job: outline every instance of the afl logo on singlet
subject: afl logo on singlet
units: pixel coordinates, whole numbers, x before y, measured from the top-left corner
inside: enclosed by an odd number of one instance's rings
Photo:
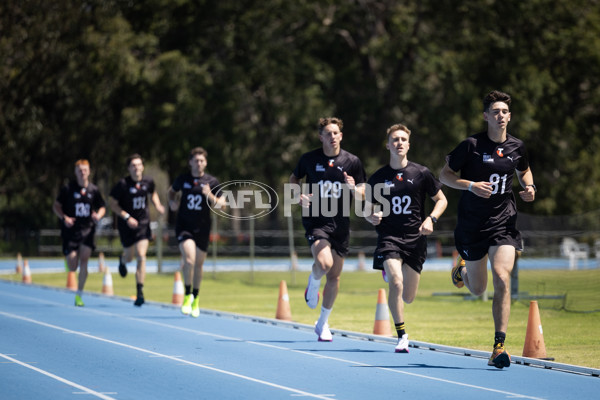
[[[269,186],[260,182],[248,180],[236,180],[223,183],[212,189],[214,194],[221,199],[216,205],[209,202],[210,209],[218,215],[228,218],[242,220],[257,219],[265,216],[275,210],[278,204],[279,200],[277,193]]]

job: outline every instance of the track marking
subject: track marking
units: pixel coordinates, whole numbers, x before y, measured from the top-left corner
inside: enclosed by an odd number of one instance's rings
[[[61,377],[36,367],[32,366],[28,363],[23,362],[7,355],[0,353],[0,357],[4,358],[9,361],[30,369],[73,387],[82,391],[80,392],[72,392],[75,393],[79,393],[89,395],[93,395],[99,398],[106,400],[117,400],[114,398],[106,395],[102,393],[98,392]],[[110,394],[116,394],[115,392]]]
[[[406,371],[402,371],[335,357],[299,350],[295,350],[271,344],[251,341],[239,338],[226,336],[158,322],[94,309],[86,308],[84,311],[102,315],[127,319],[148,324],[195,334],[195,335],[212,337],[224,340],[236,341],[274,349],[293,352],[310,356],[316,358],[326,359],[345,363],[362,367],[370,367],[389,372],[416,377],[439,382],[449,384],[490,392],[503,394],[511,398],[518,398],[534,400],[545,400],[544,398],[536,397],[485,387],[424,375]],[[176,360],[184,364],[188,364],[215,370],[219,371],[218,369],[200,364],[196,364],[188,361],[169,356],[147,351],[148,352],[157,356]],[[60,327],[55,327],[65,332],[74,333],[83,336],[87,336],[112,343],[111,340],[94,337],[90,335],[74,331]],[[41,299],[34,298],[35,301],[57,305],[65,308],[69,308],[65,304]],[[14,294],[9,294],[14,297],[23,297],[32,300],[31,297],[22,296]],[[30,322],[38,323],[44,326],[45,323],[32,320]],[[317,397],[332,400],[327,395],[322,395],[326,397]],[[126,347],[130,345],[115,343],[121,345]],[[15,315],[16,319],[21,317]],[[139,351],[146,351],[143,348]],[[6,314],[1,311],[0,314]],[[229,371],[223,371],[225,374]]]
[[[0,315],[3,315],[9,318],[17,319],[64,332],[107,343],[159,357],[169,359],[176,362],[209,370],[264,385],[291,392],[298,395],[325,400],[331,400],[331,398],[280,385],[270,382],[258,379],[213,367],[181,359],[176,356],[171,356],[119,342],[76,331],[29,318],[20,316],[13,314],[0,311]],[[80,389],[94,394],[101,398],[109,400],[116,400],[110,397],[105,396],[100,393],[92,391],[82,386],[56,376],[34,367],[29,366],[23,363],[23,365],[53,377]],[[18,360],[14,360],[18,363],[21,364]]]

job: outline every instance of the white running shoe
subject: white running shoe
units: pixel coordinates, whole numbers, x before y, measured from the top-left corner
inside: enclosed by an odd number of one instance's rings
[[[313,309],[317,306],[319,299],[319,291],[320,285],[313,283],[312,274],[308,277],[308,283],[305,292],[305,300],[309,308]]]
[[[401,338],[398,338],[398,342],[395,348],[395,352],[398,353],[409,353],[408,349],[409,345],[408,334],[404,334]]]
[[[326,323],[321,327],[320,328],[316,322],[315,324],[315,332],[318,336],[318,341],[329,342],[333,341],[332,340],[332,334],[329,328],[328,323]]]

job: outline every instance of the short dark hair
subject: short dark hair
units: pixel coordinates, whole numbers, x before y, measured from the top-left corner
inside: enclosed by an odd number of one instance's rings
[[[128,167],[130,165],[131,161],[135,159],[139,159],[143,162],[144,161],[141,155],[137,153],[134,153],[127,157],[126,163],[126,167]]]
[[[333,124],[338,125],[340,132],[343,128],[343,121],[340,119],[336,117],[326,117],[324,118],[320,118],[318,124],[318,128],[319,134],[322,134],[323,129],[328,125]]]
[[[396,131],[403,131],[407,133],[410,137],[411,132],[405,125],[401,124],[394,124],[387,129],[386,133],[388,140],[390,134]]]
[[[200,147],[196,147],[192,149],[189,154],[189,161],[197,155],[203,155],[206,159],[207,157],[207,152],[204,148]]]
[[[511,96],[508,94],[497,90],[493,90],[484,97],[483,102],[483,111],[485,112],[489,111],[489,107],[496,102],[505,102],[510,108],[511,102]]]

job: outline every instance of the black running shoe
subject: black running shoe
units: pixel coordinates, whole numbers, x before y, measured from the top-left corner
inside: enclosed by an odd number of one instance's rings
[[[504,344],[500,343],[495,345],[491,356],[488,362],[488,365],[501,369],[505,367],[507,368],[510,367],[511,361],[510,354],[504,349]]]
[[[145,300],[143,294],[139,293],[141,294],[138,294],[136,299],[134,303],[135,306],[140,307],[145,303]]]
[[[118,266],[119,273],[123,278],[127,276],[127,267],[125,263],[123,263],[122,258],[123,257],[119,256],[119,268]]]

